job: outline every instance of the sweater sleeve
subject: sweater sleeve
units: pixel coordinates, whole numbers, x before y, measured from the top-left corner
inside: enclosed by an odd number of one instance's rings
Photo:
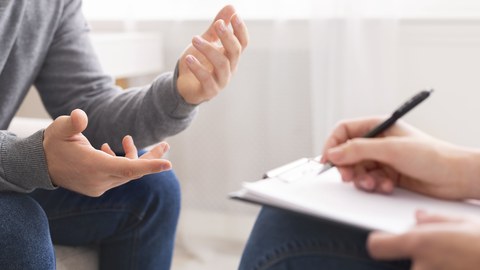
[[[0,191],[30,192],[37,188],[50,189],[55,189],[49,176],[43,145],[43,129],[30,136],[26,138],[19,138],[13,134],[6,131],[0,131]]]
[[[126,135],[132,135],[138,147],[144,147],[160,141],[185,129],[191,122],[196,112],[196,106],[189,104],[180,96],[176,87],[177,72],[169,72],[160,75],[148,86],[123,90],[116,87],[111,77],[105,75],[97,59],[88,36],[88,27],[81,11],[81,0],[63,0],[64,4],[63,11],[58,23],[57,28],[43,66],[35,82],[43,102],[47,110],[53,118],[68,114],[76,108],[84,109],[89,118],[89,124],[84,134],[97,149],[105,142],[109,143],[114,151],[122,151],[121,140]]]

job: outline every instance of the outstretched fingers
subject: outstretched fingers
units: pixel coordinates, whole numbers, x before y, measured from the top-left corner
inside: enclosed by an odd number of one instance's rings
[[[129,158],[130,159],[137,159],[138,157],[138,151],[134,143],[133,138],[129,135],[128,135],[124,137],[122,141],[122,145],[125,152],[125,157]]]
[[[131,136],[125,136],[122,142],[125,153],[125,157],[117,157],[110,147],[107,143],[103,144],[100,151],[108,155],[95,155],[96,159],[92,162],[95,164],[102,164],[103,172],[122,180],[119,182],[126,182],[130,180],[138,178],[145,175],[159,172],[171,169],[172,165],[171,162],[162,158],[169,149],[169,145],[165,142],[160,143],[138,158],[138,151]]]
[[[116,155],[109,145],[108,143],[104,143],[101,147],[101,151],[102,151],[112,156],[116,156]]]
[[[171,164],[168,160],[160,159],[131,159],[123,157],[111,157],[105,158],[104,163],[104,169],[106,173],[116,178],[121,179],[122,182],[125,183],[131,180],[136,179],[148,174],[158,173],[167,170],[171,169]]]
[[[165,142],[161,142],[148,151],[148,152],[144,154],[139,158],[144,159],[157,159],[161,158],[168,152],[170,148],[168,144]]]

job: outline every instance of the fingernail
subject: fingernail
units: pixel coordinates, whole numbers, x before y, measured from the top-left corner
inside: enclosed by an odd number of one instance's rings
[[[418,210],[417,209],[416,214],[417,219],[422,219],[428,216],[427,212],[424,210]]]
[[[368,180],[369,179],[364,179],[366,180],[362,180],[361,179],[360,184],[363,188],[367,190],[371,190],[373,187],[373,182]]]
[[[227,29],[225,24],[223,20],[221,21],[220,22],[218,29],[221,33],[224,33]]]
[[[131,136],[130,135],[126,135],[126,137],[125,135],[123,140],[128,142],[129,141],[131,140]]]
[[[171,169],[171,165],[169,164],[163,164],[162,166],[162,170],[167,170]]]
[[[200,36],[195,36],[193,39],[193,41],[194,45],[198,46],[202,46],[203,45],[203,41],[202,38],[198,37]]]
[[[195,58],[191,55],[187,55],[186,58],[187,63],[189,64],[193,64],[195,62]]]
[[[392,192],[393,190],[393,186],[391,182],[389,181],[385,181],[387,182],[382,183],[381,188],[383,192],[388,193]]]
[[[239,17],[241,16],[237,15],[236,16],[234,20],[234,23],[238,26],[242,24],[243,22],[243,20]]]
[[[163,146],[163,150],[164,154],[168,152],[170,148],[168,144],[166,142]]]

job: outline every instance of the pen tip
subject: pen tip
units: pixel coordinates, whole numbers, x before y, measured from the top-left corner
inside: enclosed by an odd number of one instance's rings
[[[333,164],[329,162],[328,162],[324,164],[323,165],[322,169],[318,172],[318,176],[319,175],[325,172],[333,167]]]

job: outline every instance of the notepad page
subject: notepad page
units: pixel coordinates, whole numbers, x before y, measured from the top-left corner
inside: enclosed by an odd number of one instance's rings
[[[444,201],[414,193],[401,189],[397,189],[390,195],[364,192],[357,189],[351,184],[342,182],[339,172],[335,168],[320,175],[310,175],[296,181],[287,181],[275,178],[244,184],[245,196],[257,201],[319,217],[330,219],[368,229],[399,233],[406,231],[415,224],[415,211],[419,209],[434,213],[457,215],[473,215],[480,216],[480,206],[465,202]]]

